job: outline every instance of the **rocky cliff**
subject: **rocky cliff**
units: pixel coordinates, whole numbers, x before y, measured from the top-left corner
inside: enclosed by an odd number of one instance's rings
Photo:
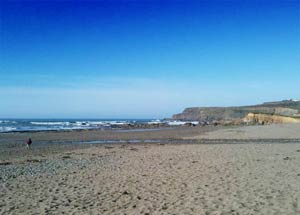
[[[263,116],[277,116],[293,118],[297,119],[300,118],[300,101],[290,100],[285,100],[283,101],[273,102],[269,102],[257,105],[250,106],[228,107],[199,107],[187,108],[181,113],[173,115],[173,120],[179,120],[192,121],[196,120],[200,122],[211,122],[240,121],[238,120],[244,121],[248,121],[243,119],[248,116],[250,122],[248,114],[263,114]],[[252,120],[253,122],[256,120]]]

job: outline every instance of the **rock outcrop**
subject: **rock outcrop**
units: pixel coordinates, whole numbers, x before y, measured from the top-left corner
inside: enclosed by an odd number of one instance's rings
[[[231,107],[199,107],[187,108],[181,113],[173,115],[173,120],[196,121],[207,123],[216,122],[226,122],[230,121],[235,122],[259,122],[264,121],[268,123],[278,123],[291,122],[293,121],[298,122],[300,118],[300,101],[290,100],[283,100],[285,101],[273,102],[269,102],[258,105],[249,106]]]

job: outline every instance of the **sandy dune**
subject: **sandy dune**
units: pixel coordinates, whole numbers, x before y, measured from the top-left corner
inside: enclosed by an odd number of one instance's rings
[[[7,214],[151,214],[250,214],[300,214],[300,144],[204,144],[166,145],[144,145],[124,145],[100,146],[70,151],[69,153],[57,154],[48,157],[40,162],[0,166],[0,173],[2,185],[0,189],[0,214]],[[6,172],[10,172],[9,168],[14,168],[14,172],[21,168],[25,173],[10,179]],[[55,168],[50,168],[53,164]]]

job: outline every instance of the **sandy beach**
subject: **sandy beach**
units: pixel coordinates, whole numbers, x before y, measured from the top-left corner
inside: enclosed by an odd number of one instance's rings
[[[289,140],[296,139],[296,140],[300,139],[300,123],[292,123],[290,124],[274,124],[262,126],[262,125],[247,126],[241,127],[228,128],[224,128],[208,132],[204,132],[198,135],[192,135],[188,137],[183,138],[190,139],[220,139],[222,140],[227,139],[231,140],[234,139],[245,140],[274,139],[272,140],[281,139]]]
[[[300,214],[300,142],[284,143],[275,140],[271,143],[258,143],[254,141],[246,143],[241,142],[217,144],[210,142],[198,142],[183,144],[172,143],[168,144],[151,143],[139,144],[98,144],[92,145],[46,144],[27,151],[20,150],[17,154],[22,156],[12,156],[12,159],[1,159],[0,172],[0,214],[150,214],[195,214],[199,215],[222,214]],[[219,130],[205,134],[217,132],[223,132]]]

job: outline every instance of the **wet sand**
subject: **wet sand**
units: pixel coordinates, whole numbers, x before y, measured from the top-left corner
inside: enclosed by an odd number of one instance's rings
[[[26,138],[30,136],[35,142],[52,142],[75,141],[103,140],[116,140],[123,139],[121,140],[140,139],[178,139],[186,136],[190,136],[199,135],[205,132],[214,130],[219,129],[219,127],[213,126],[198,126],[194,127],[184,126],[180,126],[178,127],[172,127],[157,129],[127,129],[105,130],[84,130],[62,131],[52,131],[30,132],[22,132],[0,133],[0,143],[23,143]]]
[[[32,132],[24,132],[0,133],[0,162],[4,160],[16,158],[33,155],[45,155],[55,153],[63,150],[63,151],[76,148],[81,148],[90,145],[89,142],[98,141],[98,142],[103,141],[128,142],[132,141],[135,142],[140,141],[140,142],[152,140],[166,142],[170,140],[182,140],[186,137],[191,136],[196,136],[204,133],[208,131],[212,131],[220,128],[221,127],[210,126],[200,127],[202,126],[192,127],[181,126],[183,127],[177,127],[158,130],[148,129],[150,130],[138,130],[134,129],[128,130],[121,129],[115,130],[86,130],[64,131],[54,131]],[[25,147],[25,141],[29,136],[33,140],[32,151],[28,152]],[[74,145],[78,142],[77,146]],[[85,144],[79,144],[83,142]]]
[[[235,144],[231,144],[231,139],[223,140],[219,139],[219,144],[215,144],[211,141],[203,141],[190,144],[99,144],[95,145],[87,144],[74,144],[44,143],[37,144],[30,150],[25,150],[23,146],[10,146],[3,138],[0,147],[8,152],[12,151],[11,156],[1,157],[0,168],[0,214],[149,214],[194,214],[198,215],[227,214],[300,214],[300,142],[288,143],[282,143],[280,139],[273,139],[271,144],[249,139],[247,143],[243,140],[235,140]],[[202,131],[192,128],[180,137],[186,138],[192,134],[197,138]],[[62,133],[60,137],[67,139],[76,138],[69,134]],[[50,141],[52,133],[43,138],[43,133],[37,133],[42,138]],[[16,138],[21,138],[20,134],[10,134],[5,137]],[[169,138],[170,133],[163,137]]]

